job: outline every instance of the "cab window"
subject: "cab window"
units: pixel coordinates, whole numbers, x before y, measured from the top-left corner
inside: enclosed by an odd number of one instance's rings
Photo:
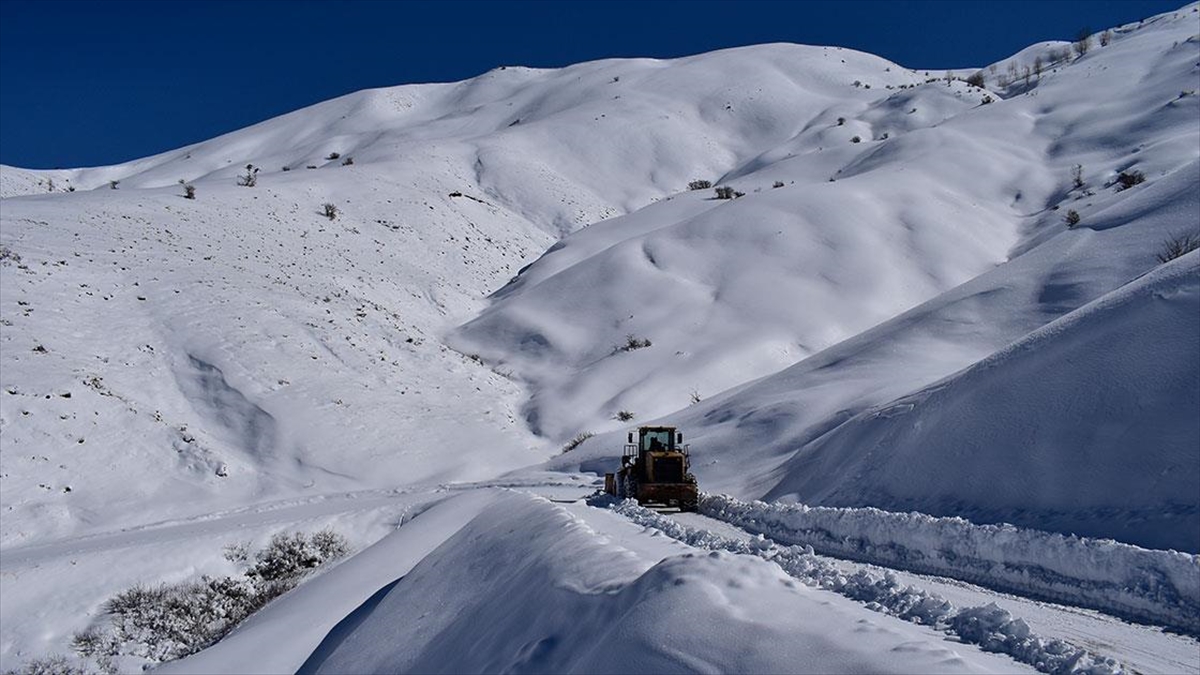
[[[646,432],[642,439],[642,451],[659,450],[665,450],[672,447],[672,433],[666,429],[662,431],[650,431]]]

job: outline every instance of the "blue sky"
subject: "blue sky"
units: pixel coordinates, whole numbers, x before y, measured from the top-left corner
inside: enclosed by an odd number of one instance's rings
[[[362,88],[466,79],[500,65],[551,67],[608,57],[676,57],[728,47],[770,42],[834,45],[868,51],[912,68],[962,68],[995,62],[1036,41],[1073,38],[1081,28],[1102,29],[1179,8],[1182,0],[930,1],[757,2],[677,1],[404,2],[370,1],[316,2],[191,1],[85,2],[0,0],[0,163],[37,168],[92,166],[114,163],[173,149]]]

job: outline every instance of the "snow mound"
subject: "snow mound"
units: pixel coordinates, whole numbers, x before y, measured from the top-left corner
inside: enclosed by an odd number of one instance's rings
[[[935,515],[957,515],[979,522],[1008,522],[1027,527],[1113,538],[1150,547],[1200,551],[1200,472],[1196,452],[1200,445],[1200,288],[1200,253],[1193,252],[1055,321],[962,372],[915,393],[860,413],[810,446],[786,465],[787,477],[769,493],[775,496],[796,495],[832,506],[871,506],[900,511],[916,508]],[[949,468],[957,478],[950,482],[944,476]]]
[[[689,527],[640,506],[631,500],[609,505],[633,521],[699,548],[757,556],[775,563],[789,575],[811,586],[830,590],[864,604],[868,609],[945,631],[965,642],[978,645],[984,650],[1006,654],[1041,671],[1055,675],[1113,675],[1127,671],[1113,658],[1097,655],[1060,639],[1047,639],[1033,633],[1024,621],[992,603],[980,606],[957,607],[938,594],[914,587],[901,585],[892,571],[880,573],[861,568],[851,573],[815,556],[812,546],[781,546],[761,538],[748,542]]]
[[[1077,606],[1091,607],[1117,615],[1170,626],[1193,633],[1200,632],[1200,556],[1170,551],[1149,550],[1109,540],[1095,540],[1002,525],[977,525],[961,518],[935,518],[921,513],[894,513],[872,508],[807,507],[803,505],[740,501],[724,495],[704,495],[699,508],[705,514],[783,543],[807,546],[821,553],[902,569],[950,577]]]
[[[331,635],[298,672],[798,672],[979,672],[990,668],[904,626],[861,621],[843,606],[795,584],[777,567],[756,558],[719,553],[674,555],[648,568],[618,546],[605,545],[586,524],[538,500],[514,496],[498,500],[386,592],[365,614]],[[862,634],[871,634],[871,646],[863,652]]]
[[[432,506],[372,547],[279,599],[216,646],[156,671],[166,673],[264,672],[697,672],[1009,672],[1014,662],[945,642],[938,634],[864,610],[860,604],[799,584],[777,566],[756,557],[690,548],[643,530],[605,510],[552,504],[540,497],[504,490],[475,490]]]

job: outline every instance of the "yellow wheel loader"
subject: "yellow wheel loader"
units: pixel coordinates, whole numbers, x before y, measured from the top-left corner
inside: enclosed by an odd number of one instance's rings
[[[698,504],[698,489],[696,479],[690,471],[688,446],[683,444],[683,434],[674,427],[664,426],[644,426],[638,428],[636,435],[630,431],[624,450],[619,471],[605,475],[605,492],[619,498],[632,498],[644,505],[658,505],[678,508],[682,511],[696,511]]]

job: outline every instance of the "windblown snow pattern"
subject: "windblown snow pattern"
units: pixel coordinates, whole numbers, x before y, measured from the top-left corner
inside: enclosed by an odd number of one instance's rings
[[[1200,252],[1167,254],[1200,233],[1200,3],[1113,29],[1082,56],[1064,42],[1042,42],[980,69],[984,87],[844,48],[769,43],[669,60],[611,59],[552,69],[503,66],[462,82],[389,87],[353,93],[184,148],[113,166],[40,171],[0,166],[0,671],[33,669],[38,659],[70,654],[74,634],[107,625],[106,601],[124,589],[239,573],[233,550],[254,550],[279,532],[339,530],[358,552],[276,600],[214,645],[179,662],[123,653],[115,669],[187,672],[685,672],[1172,672],[1200,670],[1196,623],[1200,519]],[[626,433],[643,423],[671,424],[685,432],[706,512],[671,517],[584,501],[617,466]]]

